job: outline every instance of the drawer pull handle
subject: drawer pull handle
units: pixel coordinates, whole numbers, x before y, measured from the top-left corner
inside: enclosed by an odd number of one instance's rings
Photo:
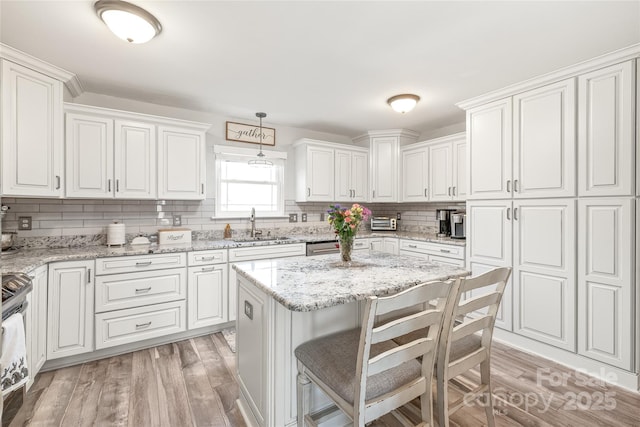
[[[451,250],[445,249],[440,249],[440,252],[447,253],[451,253]]]
[[[214,256],[210,256],[206,257],[201,257],[200,260],[203,261],[209,261],[214,260],[217,258]]]
[[[409,244],[408,247],[413,248],[417,248],[417,245],[415,245]]]
[[[136,267],[141,267],[148,266],[152,264],[152,261],[147,261],[145,262],[136,262]]]
[[[203,267],[201,271],[203,272],[207,272],[214,271],[215,269],[215,267]]]
[[[136,288],[135,291],[137,293],[142,292],[146,292],[150,291],[152,287],[150,286],[151,287],[143,288]]]
[[[150,321],[148,321],[148,322],[140,324],[136,324],[136,329],[146,328],[146,327],[150,326],[152,322]]]

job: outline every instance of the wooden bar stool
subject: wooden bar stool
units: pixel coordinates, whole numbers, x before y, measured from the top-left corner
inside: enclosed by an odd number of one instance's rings
[[[413,425],[407,418],[395,410],[419,396],[421,401],[420,426],[433,426],[431,385],[438,342],[446,313],[453,310],[460,280],[448,282],[435,282],[425,283],[388,297],[367,297],[361,327],[312,340],[299,346],[295,351],[298,362],[298,426],[317,425],[316,419],[309,413],[310,387],[312,381],[335,402],[334,410],[340,409],[352,420],[354,426],[361,426],[391,411],[403,425]],[[393,339],[417,330],[427,331],[415,339],[402,345],[396,344]],[[435,307],[429,306],[429,301],[436,301]]]

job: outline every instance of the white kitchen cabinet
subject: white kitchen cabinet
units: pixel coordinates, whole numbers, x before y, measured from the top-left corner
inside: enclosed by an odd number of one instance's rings
[[[467,151],[466,134],[462,133],[456,140],[452,141],[453,153],[453,181],[452,183],[453,187],[452,192],[453,200],[466,200],[467,192]]]
[[[513,205],[513,270],[512,274],[513,294],[513,329],[516,333],[574,352],[576,348],[576,255],[575,251],[576,231],[576,201],[567,199],[541,199],[539,200],[515,201]]]
[[[397,137],[392,136],[390,137],[375,137],[371,139],[370,151],[371,157],[371,202],[398,202],[398,171],[399,143]]]
[[[94,279],[93,275],[95,262],[91,261],[72,261],[49,264],[47,322],[47,359],[49,360],[94,351]]]
[[[10,61],[2,59],[1,63],[2,99],[1,118],[2,148],[2,194],[8,196],[53,197],[62,197],[63,147],[63,83],[56,79]]]
[[[113,119],[83,114],[67,112],[65,121],[66,139],[65,149],[66,153],[66,178],[65,189],[66,197],[100,198],[113,197],[114,182],[113,175]]]
[[[390,254],[397,255],[399,254],[399,243],[397,238],[393,237],[384,237],[383,240],[383,252]]]
[[[366,201],[368,190],[368,153],[364,150],[360,151],[335,149],[335,201],[351,201],[355,202]]]
[[[158,199],[201,200],[206,198],[205,182],[206,178],[205,155],[205,134],[203,130],[185,128],[174,126],[158,126]]]
[[[190,253],[190,265],[188,275],[188,308],[187,325],[189,330],[201,327],[214,325],[226,322],[228,318],[228,265],[226,261],[226,250],[217,250],[215,251],[199,251]],[[194,262],[198,266],[191,266]]]
[[[578,76],[578,152],[579,196],[630,196],[634,194],[635,132],[634,102],[635,94],[635,61],[628,61]]]
[[[399,255],[406,256],[416,257],[424,260],[442,264],[453,265],[464,268],[465,266],[465,250],[463,246],[451,245],[431,242],[427,242],[408,239],[399,239]]]
[[[429,201],[448,201],[452,199],[453,177],[453,148],[452,144],[448,142],[434,144],[429,146]]]
[[[513,210],[511,201],[505,200],[496,200],[494,201],[475,201],[467,203],[467,265],[473,276],[479,275],[494,268],[503,267],[512,267],[512,253],[513,235],[512,218]],[[512,290],[513,274],[505,290],[496,320],[496,326],[510,331],[513,327],[512,316],[513,305],[512,300]],[[471,295],[478,294],[472,291]]]
[[[47,293],[48,267],[45,265],[38,268],[31,274],[33,286],[32,292],[27,295],[26,328],[26,342],[27,358],[30,378],[26,388],[29,389],[34,382],[36,376],[46,361],[47,355]]]
[[[334,191],[335,185],[335,148],[323,146],[322,141],[304,139],[295,144],[296,178],[296,201],[300,202],[313,201],[321,201],[328,202],[335,201],[335,195]],[[346,176],[342,176],[341,180],[346,181],[348,180]],[[342,182],[341,185],[347,184]]]
[[[634,294],[636,288],[635,279],[637,256],[633,237],[635,233],[635,200],[631,198],[589,198],[578,200],[578,353],[593,359],[628,370],[634,369]]]
[[[402,170],[402,202],[423,202],[429,200],[429,147],[420,143],[418,148],[404,147],[401,152]]]
[[[512,160],[512,98],[507,98],[467,110],[467,130],[469,141],[467,149],[467,184],[467,199],[471,200],[480,199],[502,199],[511,198]]]
[[[513,171],[513,196],[517,198],[527,198],[570,197],[576,195],[576,136],[575,131],[576,113],[575,78],[565,80],[513,96],[513,130],[514,134]]]
[[[157,195],[156,170],[157,163],[156,158],[156,127],[152,124],[138,122],[130,120],[116,120],[114,124],[114,189],[116,198],[131,199],[155,199]]]

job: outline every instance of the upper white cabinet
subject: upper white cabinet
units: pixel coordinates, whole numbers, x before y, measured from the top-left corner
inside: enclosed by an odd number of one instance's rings
[[[397,137],[377,137],[371,139],[370,153],[371,151],[371,185],[372,189],[371,198],[372,202],[398,202],[398,169],[399,143]]]
[[[126,112],[66,103],[66,196],[72,198],[169,199],[204,199],[204,127],[165,126],[167,119]],[[158,145],[164,149],[163,153],[158,153]],[[158,143],[157,132],[162,134]]]
[[[335,201],[366,201],[368,190],[368,153],[364,150],[360,151],[337,149],[335,151]]]
[[[584,196],[629,196],[634,194],[634,172],[635,150],[634,138],[635,128],[634,106],[635,92],[635,61],[628,61],[578,76],[578,109],[579,195]]]
[[[404,147],[401,153],[402,165],[402,202],[420,202],[429,200],[429,147],[420,143],[418,148]]]
[[[388,130],[370,131],[364,135],[354,138],[354,142],[359,145],[368,147],[370,155],[370,168],[369,173],[370,191],[368,199],[371,202],[390,202],[394,203],[402,200],[399,184],[401,180],[399,174],[401,165],[400,148],[416,142],[418,133],[404,129],[392,129]],[[423,191],[423,188],[415,191]]]
[[[334,184],[335,152],[334,147],[324,146],[322,141],[308,140],[302,139],[295,148],[296,170],[296,201],[334,201]]]
[[[63,83],[59,80],[10,61],[2,59],[2,110],[1,114],[2,154],[2,194],[16,196],[45,197],[62,197],[63,131]]]
[[[500,199],[511,198],[512,160],[512,98],[508,98],[467,110],[467,129],[469,145],[467,149],[467,184],[467,199]]]
[[[452,135],[402,147],[401,151],[402,167],[401,174],[402,178],[401,201],[406,202],[429,201],[449,201],[464,200],[466,196],[466,133],[460,133]]]
[[[325,202],[338,201],[366,201],[368,190],[368,151],[365,149],[305,138],[294,143],[296,164],[296,201],[321,201]]]
[[[575,114],[576,109],[575,78],[566,80],[522,93],[513,97],[514,138],[513,169],[513,194],[515,198],[568,197],[576,196],[576,185],[575,181],[576,159]]]
[[[206,178],[205,153],[205,135],[204,130],[192,129],[170,126],[158,126],[158,199],[201,200],[206,198],[205,183]]]

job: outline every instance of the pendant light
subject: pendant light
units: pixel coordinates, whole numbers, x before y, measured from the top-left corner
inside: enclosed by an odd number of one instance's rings
[[[262,119],[267,116],[265,112],[257,112],[256,115],[260,120],[259,129],[259,143],[260,145],[259,152],[257,155],[257,159],[252,159],[248,161],[248,165],[255,167],[268,167],[273,166],[273,163],[265,158],[265,154],[262,151],[263,128],[262,127]]]
[[[99,0],[94,5],[95,11],[111,31],[118,37],[130,43],[145,43],[149,41],[160,33],[162,29],[160,22],[150,13],[144,9],[140,7],[122,0]]]
[[[391,97],[386,102],[397,112],[401,113],[405,113],[411,111],[416,105],[420,98],[419,96],[412,94],[402,94]]]

